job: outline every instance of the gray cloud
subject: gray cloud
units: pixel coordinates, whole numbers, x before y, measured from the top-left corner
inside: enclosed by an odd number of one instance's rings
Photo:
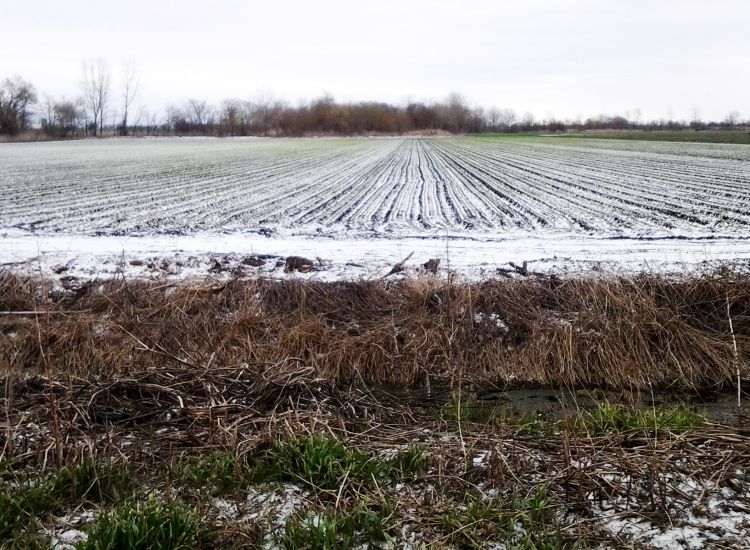
[[[645,119],[668,115],[687,119],[697,106],[704,118],[721,118],[735,108],[750,118],[750,3],[745,0],[627,0],[425,1],[261,1],[133,0],[126,1],[30,0],[3,5],[4,35],[0,56],[0,75],[21,74],[44,92],[76,95],[82,59],[103,56],[116,72],[125,59],[135,61],[143,78],[139,102],[154,110],[196,96],[216,103],[227,96],[246,98],[264,88],[293,101],[330,91],[341,100],[380,99],[399,103],[407,98],[439,99],[455,89],[475,103],[532,111],[538,116],[572,117],[641,110]]]

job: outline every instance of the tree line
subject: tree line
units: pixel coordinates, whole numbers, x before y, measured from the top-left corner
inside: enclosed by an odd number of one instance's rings
[[[735,110],[720,122],[702,122],[696,110],[690,122],[667,119],[642,122],[639,110],[623,115],[602,115],[581,120],[537,120],[531,112],[520,115],[511,109],[472,107],[460,94],[452,93],[443,101],[429,103],[412,101],[403,106],[380,102],[337,102],[329,93],[299,105],[291,105],[267,92],[258,94],[250,100],[228,99],[215,106],[202,99],[189,99],[181,105],[169,105],[161,113],[151,112],[142,107],[133,112],[133,106],[139,91],[140,78],[134,65],[127,63],[115,77],[105,60],[99,59],[83,63],[79,95],[74,98],[39,96],[34,85],[19,76],[5,79],[0,85],[0,135],[15,136],[28,135],[55,138],[114,135],[269,136],[348,135],[428,133],[539,132],[554,132],[572,130],[665,130],[717,128],[732,128],[748,124]]]

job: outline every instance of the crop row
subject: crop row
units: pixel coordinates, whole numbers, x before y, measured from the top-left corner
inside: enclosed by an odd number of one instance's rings
[[[376,139],[222,140],[203,139],[113,140],[0,146],[0,228],[14,227],[31,231],[100,234],[189,233],[195,231],[270,231],[338,235],[544,232],[584,233],[610,236],[750,234],[750,147],[560,139],[414,138]]]

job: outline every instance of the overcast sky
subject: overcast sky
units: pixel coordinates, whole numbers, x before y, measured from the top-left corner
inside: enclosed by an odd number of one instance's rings
[[[442,99],[451,91],[461,92],[472,104],[513,108],[520,113],[531,111],[538,117],[584,117],[601,113],[624,114],[641,110],[644,119],[671,116],[688,119],[697,107],[702,119],[720,119],[733,109],[750,118],[750,0],[417,0],[284,0],[262,1],[240,0],[0,0],[3,28],[0,46],[0,77],[20,74],[43,92],[76,96],[83,60],[102,56],[116,74],[127,59],[137,65],[142,82],[136,103],[156,110],[194,96],[217,104],[225,97],[249,98],[264,89],[293,102],[329,91],[339,100],[373,99],[401,103],[410,100]]]

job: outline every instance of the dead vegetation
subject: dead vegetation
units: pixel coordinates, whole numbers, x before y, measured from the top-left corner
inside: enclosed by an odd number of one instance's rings
[[[178,365],[209,369],[243,368],[261,372],[269,366],[288,365],[335,386],[354,384],[394,384],[410,386],[468,383],[493,386],[601,387],[641,391],[734,388],[750,374],[750,277],[723,270],[712,275],[679,280],[650,275],[627,278],[534,278],[493,280],[472,284],[451,283],[432,277],[387,281],[322,283],[301,281],[239,280],[165,284],[119,280],[87,283],[72,291],[53,291],[49,282],[3,274],[0,286],[0,372],[28,375],[48,371],[79,376],[125,373],[134,368],[155,369]]]
[[[4,275],[0,289],[0,363],[3,381],[0,475],[12,506],[5,532],[18,544],[27,533],[60,532],[65,510],[101,510],[104,515],[87,529],[91,537],[118,536],[146,509],[161,523],[161,494],[189,520],[191,537],[207,547],[258,547],[274,543],[289,548],[347,548],[373,540],[417,541],[435,548],[474,548],[495,540],[519,548],[619,547],[648,546],[632,529],[672,530],[694,516],[707,525],[720,517],[741,519],[709,528],[705,540],[742,541],[750,511],[748,479],[750,435],[744,425],[719,426],[684,409],[635,412],[620,405],[577,412],[559,422],[476,409],[475,390],[499,386],[540,385],[613,388],[628,391],[735,389],[737,378],[747,380],[750,345],[750,277],[724,272],[678,281],[652,276],[623,279],[509,279],[461,285],[433,277],[356,283],[250,280],[187,282],[178,285],[127,281],[90,282],[73,291],[54,290],[51,282]],[[136,481],[116,485],[117,492],[132,491],[122,503],[94,502],[86,484],[104,484],[103,472],[115,467]],[[448,403],[414,402],[378,388],[382,384],[450,391]],[[36,480],[82,470],[74,491],[53,484],[51,499],[39,494]]]

